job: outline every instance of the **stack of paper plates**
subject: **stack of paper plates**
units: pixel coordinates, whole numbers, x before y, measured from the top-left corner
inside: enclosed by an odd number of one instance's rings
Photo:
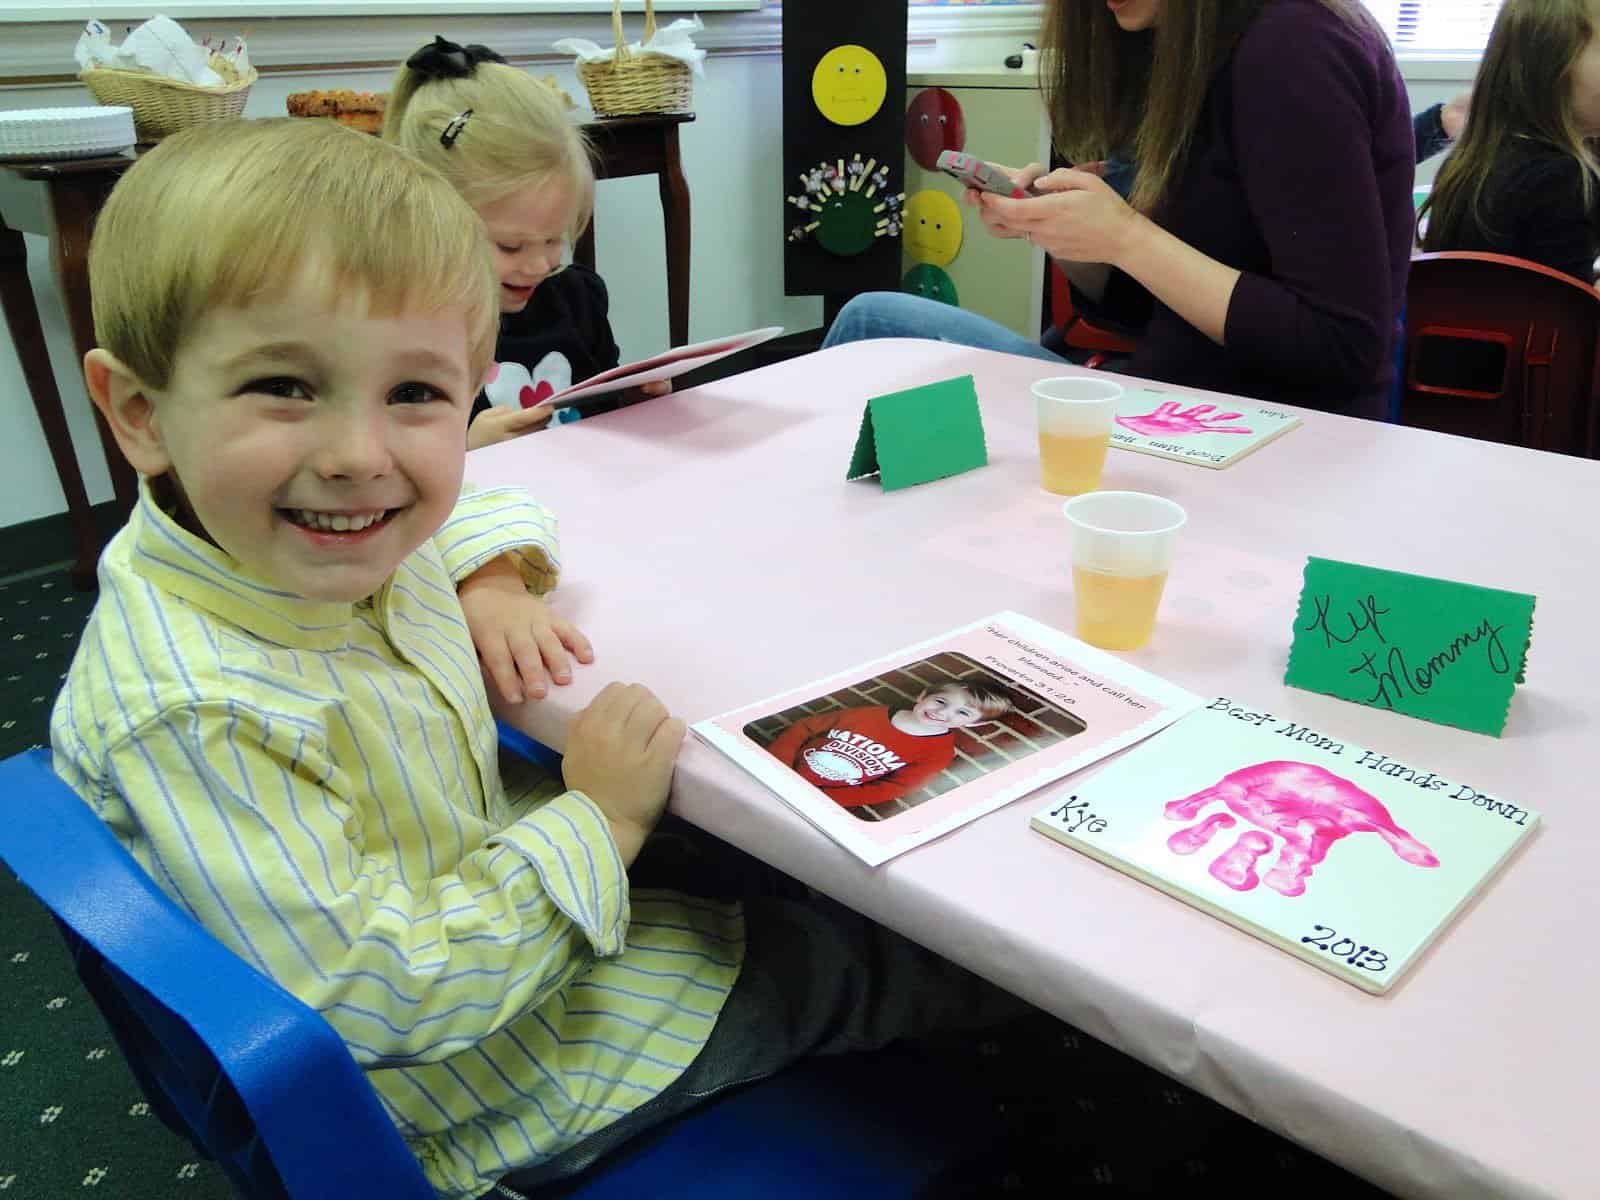
[[[132,108],[124,106],[48,108],[0,112],[0,159],[52,159],[89,157],[119,153],[135,144],[135,135]]]

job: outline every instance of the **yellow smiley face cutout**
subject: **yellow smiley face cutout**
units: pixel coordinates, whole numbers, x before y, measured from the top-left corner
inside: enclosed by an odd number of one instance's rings
[[[913,261],[943,267],[954,260],[961,247],[963,233],[961,212],[955,200],[945,193],[934,189],[924,189],[913,194],[906,203],[903,240],[905,251]]]
[[[813,72],[812,91],[816,108],[832,123],[842,126],[855,126],[866,122],[878,112],[886,98],[887,88],[886,72],[879,58],[863,46],[851,44],[834,47],[821,58]]]

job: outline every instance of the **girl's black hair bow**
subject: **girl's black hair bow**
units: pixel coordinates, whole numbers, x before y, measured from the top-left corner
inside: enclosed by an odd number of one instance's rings
[[[472,74],[477,64],[484,62],[506,63],[504,57],[482,44],[458,45],[436,35],[432,43],[421,48],[407,59],[406,66],[428,80],[468,77]]]

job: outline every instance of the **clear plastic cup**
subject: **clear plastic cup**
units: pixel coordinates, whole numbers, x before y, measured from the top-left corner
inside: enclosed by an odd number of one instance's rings
[[[1085,642],[1110,650],[1134,650],[1146,644],[1151,638],[1177,535],[1187,519],[1184,509],[1171,500],[1143,493],[1122,491],[1097,491],[1078,496],[1062,504],[1072,534],[1072,556],[1077,636]]]
[[[1114,418],[1124,391],[1121,383],[1080,375],[1042,379],[1032,385],[1037,415],[1042,488],[1057,494],[1076,495],[1099,489]]]

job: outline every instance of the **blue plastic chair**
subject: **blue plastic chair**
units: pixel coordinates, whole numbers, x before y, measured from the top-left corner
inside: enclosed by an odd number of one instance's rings
[[[47,751],[34,750],[0,762],[0,856],[56,917],[87,990],[107,1020],[146,1097],[163,1122],[219,1164],[246,1200],[433,1200],[434,1192],[342,1040],[323,1017],[224,947],[162,892],[85,803],[52,773]],[[942,1166],[987,1138],[993,1114],[910,1049],[804,1062],[768,1080],[730,1093],[644,1137],[576,1180],[542,1189],[541,1200],[736,1200],[758,1194],[766,1200],[892,1200],[917,1194]],[[559,755],[502,726],[502,746],[559,770]]]
[[[251,1200],[370,1196],[391,1200],[433,1200],[435,1193],[342,1040],[320,1015],[221,945],[159,889],[88,806],[52,773],[48,752],[36,749],[0,763],[0,856],[56,917],[87,990],[106,1018],[146,1097],[163,1122],[221,1165],[238,1192]]]

